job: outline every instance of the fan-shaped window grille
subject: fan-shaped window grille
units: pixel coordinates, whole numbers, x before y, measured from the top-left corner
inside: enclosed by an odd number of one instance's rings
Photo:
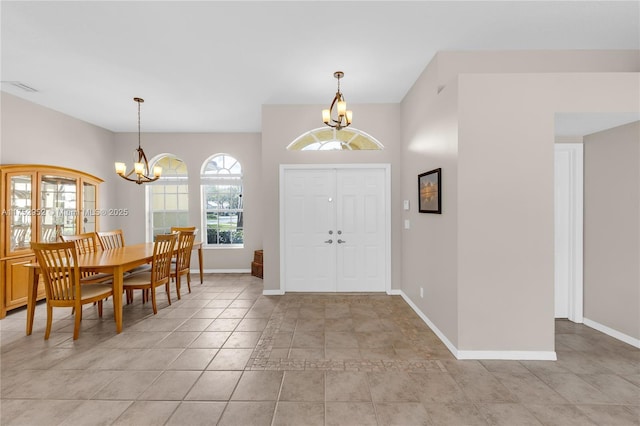
[[[299,137],[287,146],[287,150],[304,151],[350,150],[380,150],[385,149],[383,145],[369,134],[354,128],[350,128],[338,130],[329,128],[318,128],[305,133]]]

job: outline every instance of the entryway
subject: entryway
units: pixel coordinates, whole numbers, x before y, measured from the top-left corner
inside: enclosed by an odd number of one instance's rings
[[[390,206],[389,201],[390,165],[283,165],[280,170],[281,260],[281,289],[291,292],[382,292],[390,289]]]

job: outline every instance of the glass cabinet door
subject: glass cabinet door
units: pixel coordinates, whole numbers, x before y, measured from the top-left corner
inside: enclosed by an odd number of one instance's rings
[[[10,240],[9,241],[9,252],[13,252],[30,249],[32,222],[35,212],[32,203],[32,175],[26,174],[24,175],[13,175],[9,176],[9,198],[7,214],[8,218]]]
[[[40,224],[40,242],[54,242],[62,235],[72,235],[77,234],[78,213],[77,204],[77,179],[55,176],[46,175],[41,177],[40,187],[41,197],[40,209],[42,212]]]
[[[82,199],[83,204],[82,217],[82,233],[96,232],[96,216],[95,212],[97,207],[96,198],[96,185],[85,182],[83,182],[83,195]]]

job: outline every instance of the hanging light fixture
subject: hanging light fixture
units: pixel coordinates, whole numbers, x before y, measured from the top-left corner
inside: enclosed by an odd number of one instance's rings
[[[137,160],[134,160],[134,167],[128,174],[126,171],[126,164],[121,162],[115,162],[115,169],[117,174],[124,179],[140,184],[154,181],[160,178],[162,172],[162,168],[158,166],[153,167],[153,176],[150,175],[148,160],[141,146],[140,114],[140,104],[145,101],[141,98],[136,97],[132,99],[138,103],[138,137]],[[135,174],[134,178],[130,177]]]
[[[331,104],[329,109],[324,109],[322,112],[323,122],[330,127],[334,128],[337,130],[347,127],[352,123],[352,111],[346,109],[346,102],[340,90],[340,79],[344,77],[344,73],[341,71],[335,71],[334,76],[338,81],[336,94]],[[334,118],[334,105],[337,109],[337,118]]]

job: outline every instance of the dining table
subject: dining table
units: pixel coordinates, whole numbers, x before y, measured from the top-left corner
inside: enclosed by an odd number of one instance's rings
[[[90,253],[78,254],[78,265],[80,272],[95,272],[113,274],[113,307],[117,333],[122,332],[122,305],[123,285],[125,273],[139,266],[150,263],[153,258],[154,242],[135,244],[107,250],[101,250]],[[31,285],[27,293],[27,312],[26,335],[32,334],[38,290],[40,271],[37,263],[26,264],[29,269],[29,281]],[[196,241],[192,248],[198,252],[200,283],[203,284],[203,267],[202,242]]]

